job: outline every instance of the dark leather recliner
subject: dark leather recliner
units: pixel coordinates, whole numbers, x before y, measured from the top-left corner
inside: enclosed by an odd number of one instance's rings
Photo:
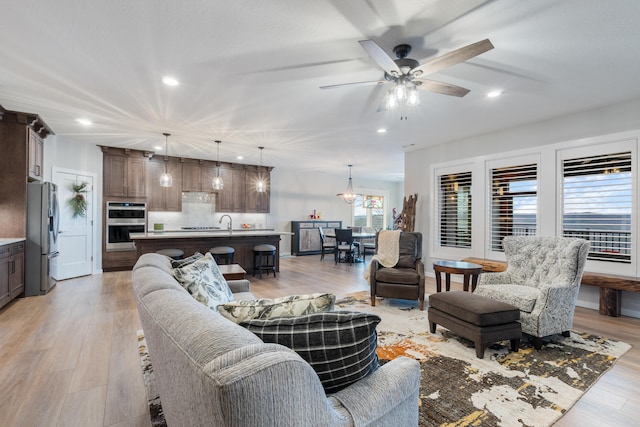
[[[418,232],[402,232],[400,235],[398,263],[393,267],[383,267],[375,258],[372,260],[371,273],[369,277],[371,295],[371,305],[375,306],[375,296],[401,299],[418,300],[420,309],[424,310],[425,282],[424,265],[421,259],[422,253],[422,234]],[[376,237],[376,248],[380,248],[377,243],[379,233]]]

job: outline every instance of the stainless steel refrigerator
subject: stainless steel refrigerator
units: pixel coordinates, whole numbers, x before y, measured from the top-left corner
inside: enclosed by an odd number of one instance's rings
[[[57,245],[59,226],[59,208],[57,194],[57,186],[49,182],[35,182],[27,184],[27,226],[25,268],[25,296],[43,295],[50,291],[56,284],[54,279],[58,253]]]

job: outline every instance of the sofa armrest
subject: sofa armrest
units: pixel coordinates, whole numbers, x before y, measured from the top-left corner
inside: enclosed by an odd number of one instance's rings
[[[250,292],[250,284],[249,280],[243,279],[239,280],[233,280],[227,281],[229,287],[232,293],[249,292]]]
[[[416,360],[405,357],[399,357],[382,366],[370,375],[344,389],[329,396],[329,400],[336,400],[351,416],[355,425],[385,425],[418,426],[418,405],[420,378],[420,364]]]

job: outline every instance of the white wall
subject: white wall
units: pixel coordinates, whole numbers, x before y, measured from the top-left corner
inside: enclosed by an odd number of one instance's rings
[[[430,234],[430,225],[433,220],[434,202],[431,195],[433,186],[432,178],[428,172],[432,165],[457,160],[470,159],[520,150],[530,149],[542,145],[572,142],[579,145],[582,139],[587,140],[597,136],[613,134],[640,129],[640,98],[628,102],[552,119],[546,121],[452,142],[406,153],[405,158],[405,194],[416,193],[429,196],[417,199],[416,230],[422,232],[424,236],[423,250],[425,254],[426,268],[432,272],[432,240]],[[622,314],[640,318],[640,293],[623,292],[622,301]],[[578,305],[597,309],[599,300],[598,287],[583,287],[580,292]]]

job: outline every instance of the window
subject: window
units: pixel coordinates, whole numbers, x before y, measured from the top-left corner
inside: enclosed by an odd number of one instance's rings
[[[353,225],[358,226],[373,227],[377,229],[384,229],[385,220],[384,219],[384,196],[371,196],[367,195],[365,196],[358,194],[354,202],[353,219]],[[375,200],[375,203],[366,203],[372,200]]]
[[[440,209],[439,216],[439,244],[444,247],[467,248],[471,248],[471,226],[472,222],[471,191],[471,172],[465,172],[438,176],[439,205]]]
[[[537,227],[537,164],[528,164],[524,165],[504,167],[491,169],[491,223],[490,250],[503,252],[502,241],[506,236],[521,236],[536,235]]]
[[[632,177],[632,160],[631,152],[618,152],[620,153],[568,159],[563,160],[563,209],[562,224],[564,236],[579,237],[589,240],[591,244],[589,259],[625,263],[631,263]]]

